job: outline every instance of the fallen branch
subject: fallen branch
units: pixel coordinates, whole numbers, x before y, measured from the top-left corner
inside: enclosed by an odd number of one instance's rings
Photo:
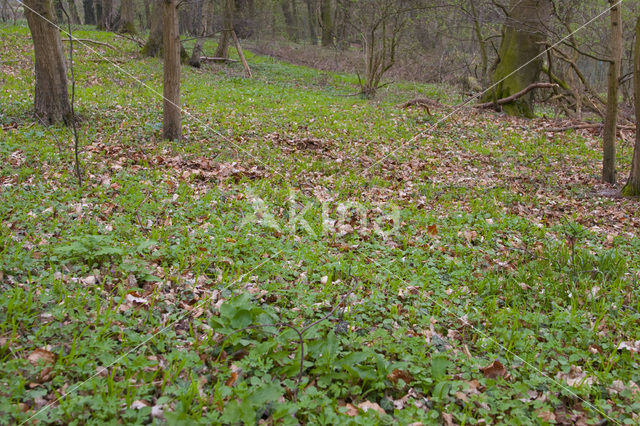
[[[231,30],[231,32],[235,45],[238,55],[239,56],[241,60],[246,73],[249,78],[252,78],[252,73],[244,55],[243,51],[238,38],[234,30]]]
[[[491,108],[497,105],[503,105],[514,101],[527,94],[532,90],[539,88],[555,88],[559,87],[559,84],[538,82],[539,83],[534,83],[528,86],[524,89],[514,94],[504,98],[495,101],[477,104],[472,107],[481,109],[484,108]]]
[[[201,61],[205,61],[222,62],[239,62],[238,60],[230,59],[231,58],[217,57],[210,57],[202,56],[201,59]]]
[[[603,123],[597,123],[593,124],[582,124],[570,125],[562,127],[548,128],[542,130],[549,132],[561,132],[570,130],[593,129],[598,129],[603,127]],[[636,130],[636,126],[618,125],[616,130],[634,131]]]
[[[89,39],[83,39],[73,38],[73,41],[76,41],[82,43],[89,43],[98,45],[103,46],[109,48],[113,50],[117,50],[115,47],[107,43],[103,42],[101,42]],[[62,39],[62,41],[68,42],[72,41],[69,39]]]
[[[404,109],[411,107],[415,107],[426,108],[429,115],[431,115],[429,108],[441,108],[442,106],[440,103],[434,100],[426,98],[416,98],[397,105],[397,108]]]

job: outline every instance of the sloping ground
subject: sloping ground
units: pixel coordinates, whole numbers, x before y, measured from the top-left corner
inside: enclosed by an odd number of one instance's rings
[[[118,422],[287,423],[534,423],[636,422],[640,396],[637,354],[640,350],[638,287],[640,203],[607,195],[616,191],[599,184],[599,139],[589,134],[546,134],[544,120],[526,121],[464,110],[435,126],[445,109],[430,117],[419,111],[396,110],[395,103],[416,95],[455,99],[436,87],[394,84],[374,103],[339,95],[353,91],[354,76],[328,74],[255,56],[249,58],[257,78],[244,80],[240,67],[183,68],[184,140],[180,143],[161,142],[160,62],[139,57],[128,42],[107,33],[80,31],[76,36],[109,42],[119,50],[78,46],[76,70],[85,186],[78,188],[72,173],[72,139],[67,128],[43,128],[30,117],[33,74],[29,35],[24,27],[1,27],[1,137],[0,202],[2,262],[0,268],[0,416],[6,424],[34,420],[56,423]],[[620,164],[629,164],[631,145],[627,140],[621,146]]]

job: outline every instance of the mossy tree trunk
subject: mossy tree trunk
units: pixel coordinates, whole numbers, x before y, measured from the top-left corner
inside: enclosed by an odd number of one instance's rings
[[[541,54],[546,36],[543,31],[550,16],[551,10],[549,0],[511,0],[509,14],[503,29],[503,35],[498,54],[499,58],[491,78],[492,84],[496,86],[483,97],[486,102],[504,98],[514,94],[524,89],[531,84],[537,81],[543,62]],[[512,115],[528,117],[533,117],[532,93],[503,106],[504,111]]]
[[[614,184],[616,183],[616,145],[619,81],[621,70],[622,48],[623,41],[622,36],[621,7],[617,0],[608,0],[611,6],[610,13],[611,32],[610,51],[611,52],[608,75],[608,87],[607,108],[603,132],[603,159],[602,178],[603,182]]]
[[[153,57],[158,57],[162,56],[162,42],[163,8],[162,0],[154,0],[151,13],[151,18],[149,38],[143,47],[141,52],[144,56]]]
[[[331,0],[321,0],[320,11],[320,17],[321,21],[322,33],[321,43],[323,47],[328,47],[333,45],[333,32],[334,32]]]
[[[178,19],[177,0],[162,0],[164,8],[163,19],[164,77],[163,94],[164,100],[163,107],[163,138],[171,140],[179,140],[181,135],[180,87],[180,78],[181,48]]]
[[[100,19],[97,24],[97,28],[100,30],[107,30],[107,31],[112,29],[112,24],[111,20],[112,18],[113,0],[100,0],[101,6],[100,11],[101,9]]]
[[[71,117],[71,109],[69,101],[65,60],[59,31],[51,22],[57,22],[51,0],[24,0],[26,18],[33,40],[35,55],[35,113],[39,119],[50,124],[62,122],[70,123]]]
[[[634,93],[634,100],[636,124],[636,137],[630,175],[628,181],[622,190],[622,194],[628,196],[640,196],[640,16],[636,22],[636,32],[634,48],[634,67],[633,71]]]
[[[118,31],[121,33],[130,34],[136,34],[137,32],[135,26],[135,7],[134,0],[122,0],[121,2],[120,19]]]
[[[316,31],[316,19],[317,21],[316,11],[312,0],[305,0],[307,9],[307,19],[309,36],[309,40],[312,45],[316,45],[318,41]]]
[[[233,0],[224,0],[224,4],[223,27],[218,44],[215,56],[221,58],[228,58],[229,52],[229,46],[231,41],[232,35],[234,16],[234,4]]]
[[[198,68],[201,66],[201,60],[203,48],[204,41],[206,36],[208,32],[208,25],[209,17],[211,13],[213,5],[213,0],[203,0],[203,4],[201,6],[201,14],[198,33],[197,32],[198,38],[193,49],[191,57],[189,60],[189,65]]]

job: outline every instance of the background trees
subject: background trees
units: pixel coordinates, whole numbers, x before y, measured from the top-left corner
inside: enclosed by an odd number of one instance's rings
[[[542,100],[557,113],[579,121],[587,114],[603,120],[603,181],[615,182],[615,144],[618,125],[635,123],[632,78],[633,16],[639,12],[637,4],[632,2],[619,5],[613,0],[580,0],[572,2],[553,0],[278,0],[188,0],[178,13],[178,31],[182,40],[195,39],[190,61],[193,66],[199,66],[202,56],[228,58],[230,45],[236,33],[254,51],[329,70],[353,72],[359,74],[361,95],[371,98],[390,79],[404,79],[456,85],[466,94],[484,92],[484,101],[494,102],[514,94],[535,82],[552,82],[554,87],[531,92],[498,108],[504,112],[529,117],[535,115],[534,104]],[[67,9],[74,23],[94,24],[103,29],[133,34],[139,29],[149,35],[141,53],[150,56],[163,56],[163,0],[52,0],[53,17],[62,15],[62,8]],[[58,64],[45,67],[58,70],[44,80],[42,71],[37,72],[36,110],[41,114],[47,110],[47,121],[60,121],[67,114],[63,96],[44,94],[65,93],[64,64],[59,47],[37,55],[36,70],[42,70],[42,63]],[[15,16],[16,0],[0,0],[0,19],[7,20]],[[218,38],[216,52],[202,52],[204,38]],[[33,28],[35,46],[41,52],[41,40],[44,29]],[[610,21],[592,18],[599,15],[606,16],[607,6],[613,6]],[[189,56],[181,45],[181,59],[184,64]],[[57,46],[56,37],[46,42]]]

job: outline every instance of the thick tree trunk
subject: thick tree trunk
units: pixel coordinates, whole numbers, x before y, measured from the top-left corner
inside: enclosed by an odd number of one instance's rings
[[[93,1],[93,5],[95,9],[95,24],[98,29],[100,28],[102,20],[102,1],[100,0],[91,0]]]
[[[144,56],[153,57],[157,57],[162,56],[163,11],[163,0],[154,0],[151,13],[151,20],[149,37],[141,52]]]
[[[281,7],[285,21],[286,31],[290,39],[297,42],[297,22],[296,17],[292,8],[292,3],[288,0],[280,0]]]
[[[66,70],[61,38],[58,29],[47,21],[56,22],[51,0],[24,0],[25,13],[33,41],[35,53],[35,114],[42,120],[51,124],[61,122],[70,123],[71,117],[71,111],[67,86]]]
[[[163,127],[163,138],[173,140],[179,140],[181,135],[180,89],[180,81],[181,47],[179,30],[177,4],[177,0],[163,0],[164,6],[163,32],[164,60],[164,84],[163,88],[164,104]]]
[[[321,8],[320,6],[321,17],[322,37],[321,42],[323,47],[328,47],[333,45],[333,18],[332,13],[331,0],[321,0]]]
[[[312,45],[316,45],[318,41],[316,31],[316,22],[317,20],[316,11],[314,7],[313,0],[306,0],[307,14],[308,14],[307,19],[308,24],[309,40]]]
[[[633,71],[634,93],[634,100],[636,124],[636,137],[630,175],[628,181],[622,190],[622,194],[628,196],[640,196],[640,16],[636,22],[634,53],[634,67]]]
[[[504,98],[520,91],[536,81],[541,70],[543,61],[540,55],[546,37],[543,31],[550,16],[550,5],[549,0],[511,0],[509,14],[503,30],[503,36],[499,50],[499,59],[492,77],[492,82],[496,86],[483,97],[484,102]],[[533,117],[532,97],[530,95],[503,106],[504,110],[509,114],[528,117]]]
[[[118,31],[121,33],[132,34],[136,34],[137,32],[135,26],[135,7],[134,0],[122,0],[121,2],[120,19]]]
[[[79,24],[82,22],[80,18],[79,12],[76,4],[74,0],[68,0],[67,2],[69,15],[73,24]]]
[[[101,0],[100,3],[101,4],[100,11],[101,9],[100,18],[97,24],[97,28],[100,30],[112,30],[112,21],[111,23],[112,16],[113,0]]]
[[[229,45],[231,41],[233,27],[234,5],[233,0],[225,0],[224,7],[223,28],[215,55],[215,57],[224,58],[228,58],[228,53]]]
[[[202,49],[208,30],[208,20],[211,13],[212,4],[212,0],[204,0],[201,8],[200,27],[198,33],[198,38],[193,49],[191,57],[189,60],[189,65],[198,68],[201,66]]]
[[[603,159],[602,180],[607,183],[616,184],[616,143],[618,104],[618,97],[619,81],[621,69],[622,47],[622,33],[621,10],[620,4],[616,4],[618,0],[608,0],[612,6],[610,10],[611,28],[611,41],[610,50],[611,54],[608,75],[608,87],[607,108],[603,136]]]

